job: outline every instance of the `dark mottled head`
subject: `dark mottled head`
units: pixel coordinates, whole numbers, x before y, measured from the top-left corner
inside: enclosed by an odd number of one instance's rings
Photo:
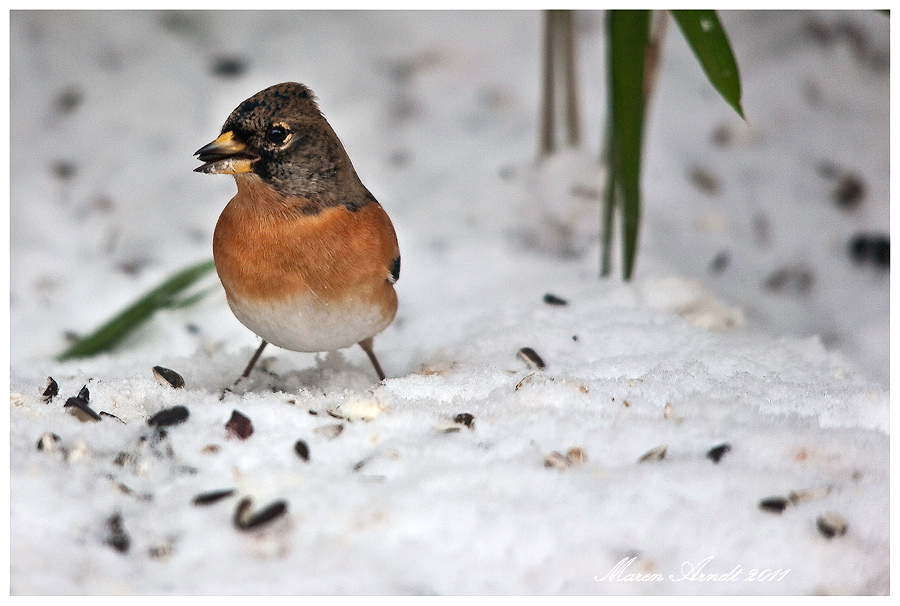
[[[357,184],[361,185],[341,143],[321,113],[312,92],[303,84],[288,82],[269,87],[241,103],[226,120],[219,138],[197,152],[199,159],[207,163],[195,170],[214,174],[252,172],[284,194],[302,196],[324,204],[352,204]]]

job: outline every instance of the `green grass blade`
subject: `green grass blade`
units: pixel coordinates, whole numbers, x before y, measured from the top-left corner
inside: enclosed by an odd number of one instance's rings
[[[60,361],[89,356],[110,350],[144,322],[148,320],[157,310],[170,306],[178,296],[204,276],[215,269],[213,261],[209,260],[189,267],[177,273],[155,288],[144,295],[128,307],[112,318],[87,337],[82,338],[58,357]]]
[[[630,280],[635,264],[640,217],[641,201],[640,174],[645,101],[644,94],[644,72],[645,54],[649,36],[650,10],[613,10],[608,13],[609,41],[609,68],[612,128],[612,165],[609,170],[614,171],[613,182],[621,193],[623,236],[623,279]],[[607,195],[614,195],[614,189]]]
[[[672,10],[672,14],[698,59],[711,83],[726,101],[744,119],[744,114],[741,104],[741,86],[738,68],[728,38],[714,10]]]

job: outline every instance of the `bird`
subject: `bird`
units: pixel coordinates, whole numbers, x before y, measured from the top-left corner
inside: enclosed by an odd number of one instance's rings
[[[233,175],[238,189],[219,217],[213,235],[213,260],[230,308],[239,321],[263,340],[236,383],[249,376],[267,344],[298,352],[326,352],[359,345],[368,356],[381,382],[386,378],[373,349],[373,338],[390,325],[396,315],[398,300],[394,286],[400,275],[400,253],[396,234],[389,216],[359,178],[341,142],[319,108],[317,98],[307,86],[296,82],[285,82],[268,87],[240,103],[226,120],[218,137],[193,154],[203,163],[194,172]]]

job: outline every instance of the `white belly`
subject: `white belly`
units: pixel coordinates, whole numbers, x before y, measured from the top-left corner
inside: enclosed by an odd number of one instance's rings
[[[353,306],[319,303],[311,304],[309,299],[298,301],[285,300],[273,303],[243,300],[230,296],[227,301],[233,312],[241,323],[269,343],[292,351],[305,352],[331,351],[351,346],[382,331],[393,319],[392,314],[386,317],[382,309],[376,306]]]

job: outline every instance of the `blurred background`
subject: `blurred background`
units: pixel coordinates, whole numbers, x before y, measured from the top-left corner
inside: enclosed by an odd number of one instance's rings
[[[538,162],[542,14],[538,12],[350,12],[12,11],[11,16],[11,358],[13,368],[42,363],[179,268],[211,256],[211,239],[217,216],[234,192],[233,179],[195,174],[193,152],[216,136],[227,115],[240,101],[276,82],[295,80],[310,85],[364,182],[394,219],[403,253],[400,323],[436,306],[478,307],[480,293],[547,275],[521,276],[518,259],[546,256],[549,268],[565,267],[571,280],[598,280],[599,205],[604,173],[599,161],[605,114],[604,13],[577,12],[575,22],[582,144]],[[818,337],[873,380],[887,386],[889,374],[889,18],[875,12],[720,12],[742,73],[745,123],[714,92],[674,24],[670,24],[647,125],[644,164],[644,222],[635,282],[675,274],[694,279],[742,313],[744,327],[769,334]],[[149,323],[125,345],[131,351],[161,347],[185,356],[200,348],[249,346],[255,338],[236,322],[220,293],[199,305]],[[393,364],[412,367],[416,351]],[[424,346],[440,346],[439,334]]]

